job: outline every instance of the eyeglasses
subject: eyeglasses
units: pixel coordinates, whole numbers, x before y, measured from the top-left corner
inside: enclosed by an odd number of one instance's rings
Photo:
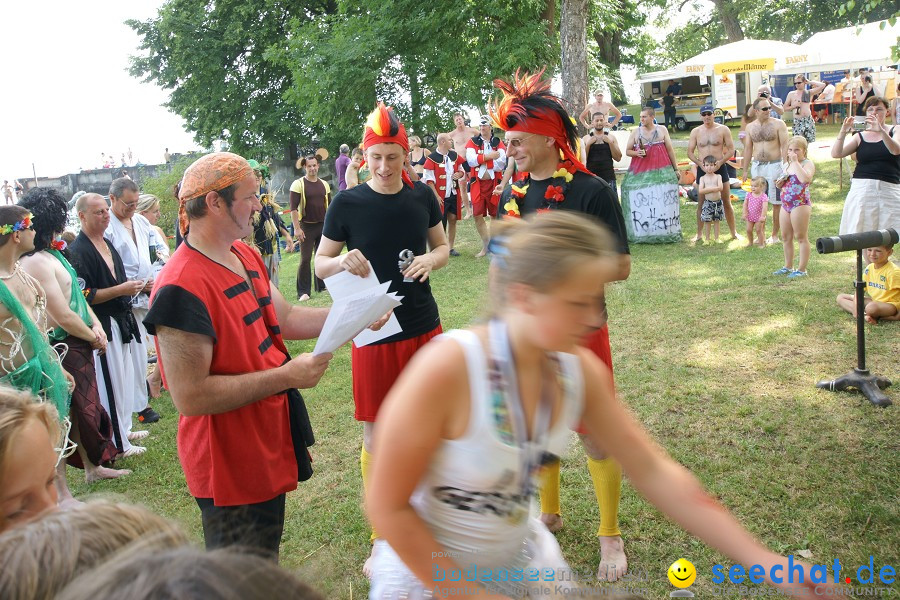
[[[513,138],[505,138],[504,141],[507,147],[515,148],[519,148],[523,141],[531,137],[536,134],[524,134],[523,137]]]
[[[765,107],[759,107],[758,111],[759,110],[766,111],[770,111],[771,109],[770,105]]]
[[[701,116],[710,116],[714,113],[707,111],[705,112],[700,112]]]
[[[794,84],[797,85],[801,85],[804,83],[801,81],[795,81]]]

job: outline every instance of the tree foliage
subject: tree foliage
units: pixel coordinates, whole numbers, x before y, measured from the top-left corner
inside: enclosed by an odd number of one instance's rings
[[[671,66],[706,50],[744,37],[752,39],[767,39],[801,43],[818,32],[889,18],[897,12],[892,3],[880,0],[840,3],[833,0],[769,0],[765,2],[742,0],[703,2],[696,0],[669,0],[658,21],[662,24],[667,22],[672,14],[690,10],[699,15],[697,19],[674,30],[659,46],[662,63],[658,67]],[[735,27],[735,22],[740,32],[740,38]]]
[[[541,16],[547,8],[545,0],[522,0],[518,2],[465,0],[451,5],[407,0],[327,0],[291,2],[287,0],[168,0],[152,20],[127,22],[141,37],[141,55],[132,58],[132,74],[172,91],[167,107],[185,119],[201,145],[209,146],[214,139],[224,139],[235,152],[278,155],[287,143],[334,145],[360,141],[363,119],[378,98],[394,106],[413,132],[450,129],[452,110],[465,106],[483,107],[491,94],[494,77],[508,77],[517,67],[533,69],[548,64],[553,72],[559,64],[558,40],[551,38]]]

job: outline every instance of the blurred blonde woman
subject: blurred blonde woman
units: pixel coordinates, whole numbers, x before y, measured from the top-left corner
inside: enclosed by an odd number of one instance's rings
[[[31,393],[15,390],[6,386],[0,386],[0,532],[14,526],[23,524],[57,508],[58,496],[56,487],[57,467],[60,457],[58,449],[62,436],[56,409],[51,404],[39,402]],[[4,566],[3,571],[7,570],[5,561],[0,561]],[[7,598],[1,591],[0,597]]]

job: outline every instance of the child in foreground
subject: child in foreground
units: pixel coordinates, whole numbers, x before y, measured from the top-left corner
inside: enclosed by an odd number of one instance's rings
[[[702,199],[701,220],[703,224],[705,243],[710,243],[710,233],[711,225],[714,225],[714,241],[719,242],[720,224],[724,217],[724,205],[722,195],[722,178],[716,172],[716,158],[710,155],[704,158],[701,166],[705,174],[700,179],[698,183],[698,199]]]
[[[492,245],[496,250],[489,277],[494,309],[488,323],[440,336],[418,351],[388,394],[381,411],[366,506],[371,521],[382,537],[373,552],[370,600],[471,596],[496,599],[519,598],[539,592],[549,581],[518,582],[501,574],[539,568],[542,577],[568,569],[556,540],[532,510],[536,474],[547,454],[564,452],[571,428],[580,423],[594,443],[621,463],[635,487],[675,522],[741,564],[760,564],[768,574],[775,564],[787,570],[788,560],[764,548],[704,489],[693,475],[666,455],[615,398],[608,368],[579,342],[603,323],[604,285],[618,273],[618,258],[604,229],[571,212],[549,211],[526,224],[508,219]],[[815,598],[814,584],[790,584],[800,597]],[[553,582],[557,594],[566,595],[578,582]]]
[[[864,252],[869,263],[863,273],[863,281],[866,286],[867,295],[864,299],[865,307],[865,320],[871,324],[876,324],[880,321],[900,321],[900,269],[889,260],[893,252],[893,245],[866,248]],[[856,300],[854,294],[839,294],[836,299],[839,306],[856,317]]]
[[[756,246],[765,247],[765,227],[767,216],[768,196],[766,192],[767,183],[764,177],[754,177],[751,182],[751,191],[746,194],[743,209],[743,217],[747,224],[746,236],[748,248],[753,246],[754,231],[758,240]]]

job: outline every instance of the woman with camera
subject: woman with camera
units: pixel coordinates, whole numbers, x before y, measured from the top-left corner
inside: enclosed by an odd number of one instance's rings
[[[894,126],[889,129],[884,123],[889,107],[888,102],[883,98],[874,95],[866,101],[864,107],[865,121],[852,116],[845,119],[838,136],[831,150],[831,157],[841,159],[856,152],[857,163],[851,182],[851,186],[844,205],[840,228],[841,235],[900,226],[900,127]],[[848,140],[844,141],[851,129],[855,131]]]
[[[856,116],[866,116],[866,110],[865,106],[869,99],[875,96],[875,91],[871,74],[865,74],[861,76],[859,88],[856,89],[855,98],[857,105],[856,112]]]

